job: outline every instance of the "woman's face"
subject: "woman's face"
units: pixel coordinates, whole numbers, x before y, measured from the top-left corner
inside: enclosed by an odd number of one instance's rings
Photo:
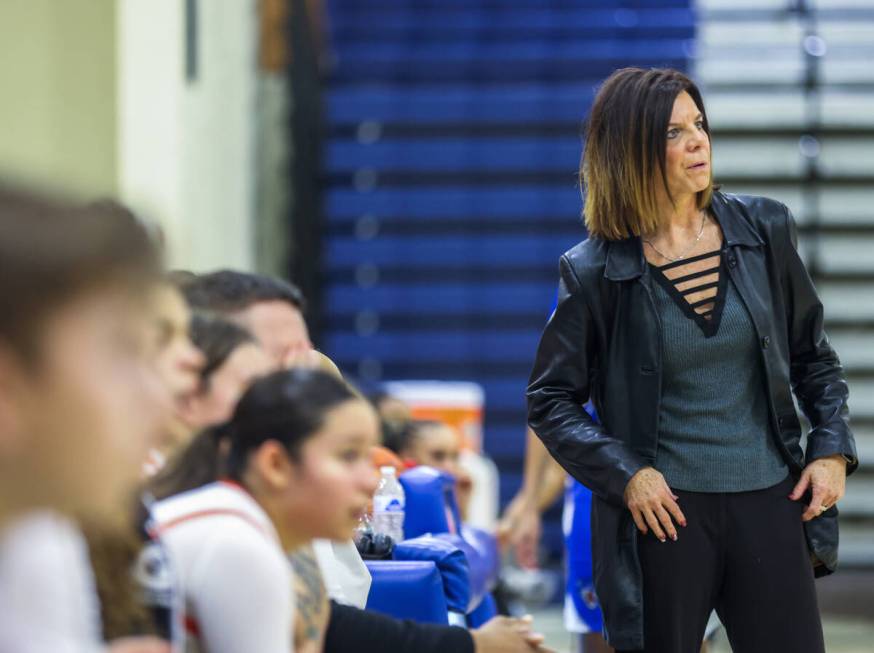
[[[184,423],[183,414],[185,404],[196,391],[199,385],[199,375],[204,363],[204,356],[191,342],[189,334],[190,312],[179,291],[168,285],[163,285],[155,291],[153,302],[156,324],[156,336],[154,346],[154,356],[159,375],[173,399],[175,408],[174,414],[167,425],[165,446],[177,446],[186,440],[191,431]]]
[[[139,479],[146,452],[157,443],[157,435],[171,408],[168,394],[157,376],[150,350],[149,308],[119,290],[106,288],[84,295],[58,310],[44,325],[38,368],[26,371],[20,366],[6,374],[0,369],[3,395],[0,399],[0,430],[10,421],[10,406],[15,408],[13,423],[20,429],[21,445],[16,452],[4,447],[3,455],[16,454],[16,466],[12,474],[21,479],[22,492],[32,504],[84,512],[89,515],[114,518],[123,514],[120,497],[125,497]]]
[[[691,96],[686,92],[681,92],[675,100],[667,131],[666,174],[669,190],[676,202],[706,189],[711,182],[711,161],[710,140],[704,129],[703,116]],[[661,184],[657,184],[657,188],[662,188]]]
[[[306,441],[301,449],[299,462],[295,463],[292,482],[285,488],[288,524],[298,537],[346,540],[351,537],[360,517],[365,511],[377,486],[378,476],[370,460],[371,448],[376,444],[378,435],[378,422],[374,411],[365,400],[354,399],[345,402],[332,409],[327,415],[322,429]]]
[[[244,310],[233,315],[232,319],[248,330],[261,344],[264,349],[271,357],[277,367],[290,367],[289,362],[297,360],[313,349],[306,323],[300,310],[285,301],[271,300],[256,303]]]
[[[459,458],[460,450],[458,438],[454,430],[446,425],[438,425],[421,427],[418,434],[414,439],[409,451],[404,453],[420,465],[427,465],[448,473],[455,477],[459,476]]]
[[[225,422],[230,418],[240,398],[255,379],[272,371],[275,366],[269,355],[257,343],[244,343],[235,348],[220,366],[210,376],[207,383],[194,395],[187,400],[184,412],[185,422],[196,431]]]

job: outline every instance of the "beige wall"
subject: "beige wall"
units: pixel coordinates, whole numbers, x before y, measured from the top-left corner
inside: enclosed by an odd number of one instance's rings
[[[220,267],[252,268],[254,263],[254,224],[255,218],[258,0],[201,0],[198,4],[198,76],[193,82],[184,79],[185,41],[185,4],[180,0],[0,0],[0,174],[50,184],[89,198],[107,195],[118,197],[143,217],[160,222],[168,238],[170,265],[199,271]]]
[[[116,192],[116,93],[115,0],[1,0],[0,5],[0,98],[0,171],[5,174],[43,181],[87,195],[107,194]]]
[[[252,269],[254,261],[255,180],[255,118],[257,114],[257,0],[202,0],[198,3],[197,40],[198,71],[195,80],[185,80],[185,4],[180,0],[119,0],[117,21],[119,197],[137,213],[160,222],[169,241],[169,265],[200,272],[221,267]]]

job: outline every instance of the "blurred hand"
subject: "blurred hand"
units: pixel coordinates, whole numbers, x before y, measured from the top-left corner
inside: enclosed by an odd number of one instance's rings
[[[532,630],[533,618],[531,615],[525,615],[518,620],[517,627],[525,638],[526,642],[532,649],[541,653],[557,653],[554,650],[544,645],[545,636]]]
[[[457,466],[453,475],[456,481],[456,498],[462,521],[466,521],[468,516],[468,511],[474,487],[474,482],[467,470],[460,466]]]
[[[170,645],[167,641],[154,637],[127,637],[111,641],[108,646],[108,653],[172,653],[172,649]]]
[[[637,472],[628,483],[624,492],[624,499],[640,532],[645,534],[651,529],[656,537],[664,543],[669,536],[672,540],[677,541],[677,531],[672,518],[681,526],[686,527],[686,520],[677,502],[678,497],[672,493],[662,474],[652,467],[645,467]]]
[[[543,636],[531,630],[531,618],[526,616],[520,619],[502,616],[498,616],[492,619],[478,629],[471,631],[474,642],[475,653],[530,653],[536,651],[543,653],[555,653],[543,645]]]
[[[306,345],[302,345],[288,350],[283,359],[282,364],[283,369],[299,368],[308,369],[318,369],[321,365],[321,357],[317,351],[310,346]]]
[[[517,562],[522,568],[533,569],[538,568],[538,560],[537,553],[542,530],[541,516],[533,501],[519,494],[511,501],[498,525],[496,536],[502,549],[512,547]]]
[[[815,460],[808,464],[803,471],[799,480],[789,497],[793,502],[800,499],[809,488],[812,494],[811,502],[801,517],[803,521],[809,521],[819,516],[843,497],[845,490],[847,461],[840,454]]]

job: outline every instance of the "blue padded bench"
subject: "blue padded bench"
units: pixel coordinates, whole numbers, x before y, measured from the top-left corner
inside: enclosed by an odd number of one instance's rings
[[[400,619],[409,619],[425,623],[448,624],[448,611],[442,576],[435,563],[429,560],[411,561],[365,561],[372,578],[372,582],[365,609],[376,611]]]

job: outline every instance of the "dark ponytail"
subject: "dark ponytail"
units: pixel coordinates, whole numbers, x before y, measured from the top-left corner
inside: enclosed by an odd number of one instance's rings
[[[208,428],[197,435],[184,447],[174,453],[163,468],[147,483],[147,490],[156,499],[162,499],[213,482],[223,475],[228,442],[223,425]],[[191,322],[191,338],[193,343],[204,355],[205,363],[200,373],[202,391],[207,391],[212,376],[225,362],[237,348],[243,345],[257,342],[247,330],[235,324],[214,316],[195,314]]]
[[[226,426],[231,445],[226,471],[232,479],[241,480],[251,453],[265,442],[272,440],[281,443],[293,460],[298,459],[302,444],[322,427],[326,416],[337,405],[360,398],[345,382],[327,373],[316,370],[293,369],[273,373],[256,381],[242,397],[230,422]]]
[[[224,462],[228,441],[225,435],[224,424],[206,429],[195,436],[187,445],[176,452],[159,472],[147,482],[147,491],[154,499],[159,500],[214,482],[224,474]]]

